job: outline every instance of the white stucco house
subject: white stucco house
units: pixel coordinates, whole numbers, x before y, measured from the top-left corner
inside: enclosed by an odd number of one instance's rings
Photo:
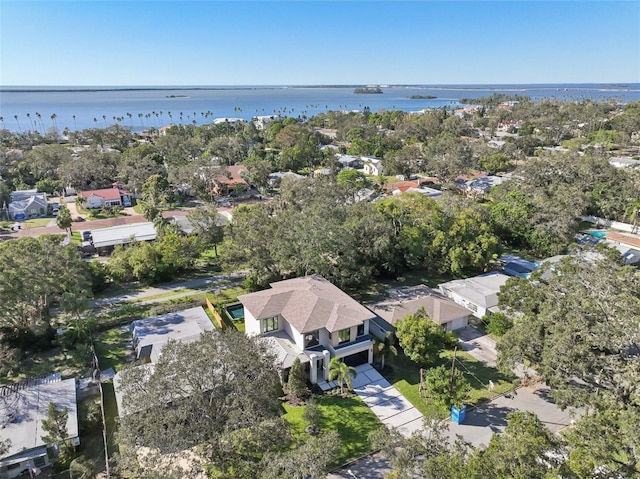
[[[78,192],[78,197],[83,199],[85,208],[90,209],[110,208],[116,206],[131,206],[131,194],[128,192],[116,186],[110,188]]]
[[[396,323],[405,317],[416,313],[423,307],[431,320],[442,326],[444,331],[454,331],[466,327],[472,311],[456,303],[439,292],[425,285],[419,285],[410,287],[404,287],[393,290],[391,298],[371,305],[370,309],[377,315],[370,326],[370,332],[383,339],[387,332],[394,332]]]
[[[489,313],[497,311],[498,301],[498,294],[501,288],[510,277],[506,275],[498,272],[491,272],[485,274],[465,279],[455,280],[444,283],[438,285],[441,293],[451,299],[456,303],[470,310],[475,317],[480,318]]]
[[[384,167],[381,160],[376,158],[363,156],[361,159],[362,163],[364,166],[364,173],[367,175],[372,175],[376,176],[380,175],[384,175]]]
[[[47,449],[49,445],[41,438],[45,434],[42,428],[42,421],[48,417],[49,404],[53,403],[60,409],[66,407],[68,411],[67,424],[67,439],[75,446],[80,444],[77,412],[76,383],[74,378],[62,380],[59,372],[46,377],[25,380],[17,384],[0,387],[0,442],[9,441],[8,451],[0,457],[0,479],[10,479],[21,476],[26,471],[26,477],[29,477],[29,470],[36,471],[51,464]]]
[[[330,359],[339,357],[352,366],[373,362],[373,343],[369,334],[370,321],[375,318],[375,314],[321,276],[314,275],[272,283],[269,289],[237,297],[244,307],[245,329],[247,335],[262,335],[271,345],[276,355],[282,379],[287,377],[289,369],[297,357],[305,365],[309,380],[313,384],[328,381]]]

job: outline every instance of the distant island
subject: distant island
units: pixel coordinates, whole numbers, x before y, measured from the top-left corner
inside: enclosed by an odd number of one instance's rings
[[[173,95],[167,95],[166,98],[188,98],[188,96],[186,95],[175,95],[171,94]]]
[[[413,99],[434,99],[438,98],[436,96],[428,95],[413,95],[408,98]]]
[[[377,87],[367,87],[363,88],[357,88],[354,90],[354,94],[382,94],[383,92],[381,88]]]

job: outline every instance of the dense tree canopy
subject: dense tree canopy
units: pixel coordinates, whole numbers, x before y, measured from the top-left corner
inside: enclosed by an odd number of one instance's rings
[[[233,477],[253,477],[242,474],[234,475],[232,471],[242,471],[251,464],[260,460],[260,454],[282,446],[281,439],[285,444],[287,429],[280,418],[280,405],[278,401],[280,386],[273,359],[259,339],[248,337],[237,331],[203,333],[200,340],[190,343],[171,342],[164,346],[162,355],[152,368],[144,366],[133,366],[123,371],[118,386],[123,398],[118,435],[123,456],[134,454],[142,446],[165,453],[177,452],[199,445],[205,457],[217,468]]]

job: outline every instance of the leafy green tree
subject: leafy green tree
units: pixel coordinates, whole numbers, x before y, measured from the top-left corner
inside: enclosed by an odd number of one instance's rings
[[[451,370],[449,367],[443,365],[429,370],[424,377],[425,389],[426,393],[432,400],[446,408],[453,406],[461,407],[468,398],[471,390],[471,386],[462,372],[458,369]]]
[[[513,412],[508,415],[508,420],[504,434],[494,434],[485,450],[476,449],[475,453],[469,464],[470,470],[477,477],[524,478],[536,478],[543,479],[551,477],[568,477],[563,474],[567,472],[564,466],[564,450],[558,438],[557,439],[532,412]]]
[[[306,430],[312,435],[317,434],[320,430],[320,422],[322,417],[322,413],[314,397],[311,397],[306,403],[303,413],[303,418],[308,424]]]
[[[49,308],[66,291],[89,291],[89,279],[78,252],[75,247],[61,245],[59,238],[43,235],[38,238],[26,237],[0,243],[0,322],[0,334],[5,333],[12,337],[17,338],[25,334],[41,334],[49,328]]]
[[[66,206],[62,205],[59,209],[58,214],[56,218],[56,225],[60,228],[71,233],[72,225],[72,219],[71,214],[69,210]]]
[[[341,439],[337,431],[332,431],[308,438],[305,442],[288,452],[265,456],[258,479],[299,478],[318,479],[325,478],[329,469],[330,464],[335,460],[340,449]]]
[[[67,407],[60,408],[54,403],[49,403],[48,407],[47,418],[41,421],[42,431],[46,434],[40,437],[46,444],[54,447],[59,453],[63,461],[69,458],[72,450],[68,440],[69,436],[67,427],[68,417],[68,411]]]
[[[211,331],[203,334],[198,341],[187,343],[170,342],[164,346],[163,353],[152,369],[134,366],[122,371],[118,383],[123,405],[117,434],[122,454],[137,463],[137,449],[147,447],[164,454],[181,451],[197,446],[211,466],[221,472],[233,474],[228,468],[242,468],[243,463],[258,463],[262,454],[287,443],[288,429],[279,417],[281,407],[278,400],[280,385],[273,358],[259,338],[251,338],[238,331]],[[129,464],[126,457],[122,464]]]
[[[336,380],[339,384],[341,393],[352,389],[352,379],[356,377],[357,373],[356,368],[349,366],[337,357],[331,359],[329,366],[329,380],[331,381]]]
[[[598,256],[587,256],[580,251],[556,264],[542,268],[533,274],[531,281],[508,282],[500,296],[500,305],[508,314],[515,312],[514,326],[503,337],[498,346],[498,365],[505,369],[517,363],[527,363],[551,386],[555,400],[560,406],[582,408],[586,413],[576,422],[576,434],[567,435],[570,447],[575,449],[574,458],[589,457],[594,459],[584,463],[585,469],[589,464],[593,467],[587,475],[596,475],[603,467],[615,475],[632,476],[637,473],[640,456],[632,444],[637,444],[640,417],[637,413],[640,398],[637,355],[633,352],[640,341],[639,317],[636,312],[640,310],[640,278],[633,268],[619,265],[617,252],[604,248],[595,252]],[[601,432],[606,428],[616,431],[615,437]]]
[[[479,166],[485,171],[493,173],[503,172],[510,170],[512,166],[512,162],[511,158],[507,155],[503,153],[494,153],[494,154],[482,156],[478,161]]]
[[[456,342],[455,336],[450,333],[445,333],[441,326],[432,321],[423,307],[414,314],[407,315],[396,323],[396,333],[400,345],[407,356],[413,361],[421,365],[426,365],[437,360],[439,353]]]
[[[487,317],[483,317],[483,321],[487,322],[487,332],[488,332],[497,336],[503,336],[507,331],[513,327],[513,322],[506,314],[499,312],[492,313]]]
[[[286,392],[298,400],[304,399],[310,392],[307,386],[307,379],[306,374],[300,360],[296,358],[290,369],[288,380],[286,386]]]

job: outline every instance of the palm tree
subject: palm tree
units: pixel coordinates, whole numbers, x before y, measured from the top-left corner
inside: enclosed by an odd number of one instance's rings
[[[348,390],[352,389],[352,379],[356,377],[357,373],[356,369],[341,361],[337,356],[331,359],[329,366],[329,381],[337,380],[338,384],[339,384],[341,393],[344,393],[345,387]]]
[[[385,365],[385,359],[391,360],[391,356],[397,356],[398,351],[394,344],[395,342],[394,336],[391,331],[387,331],[383,340],[375,337],[375,342],[377,351],[380,357],[381,363],[381,369],[385,370],[384,369]]]
[[[14,115],[14,119],[16,120],[18,127],[20,133],[22,133],[21,131],[21,127],[18,119],[18,115]]]
[[[632,225],[632,233],[636,233],[638,230],[638,222],[640,219],[640,200],[634,199],[627,207],[625,210],[624,219],[629,221]]]
[[[72,115],[72,118],[74,122],[74,130],[78,131],[77,130],[77,126],[76,115],[74,115],[76,114]]]

